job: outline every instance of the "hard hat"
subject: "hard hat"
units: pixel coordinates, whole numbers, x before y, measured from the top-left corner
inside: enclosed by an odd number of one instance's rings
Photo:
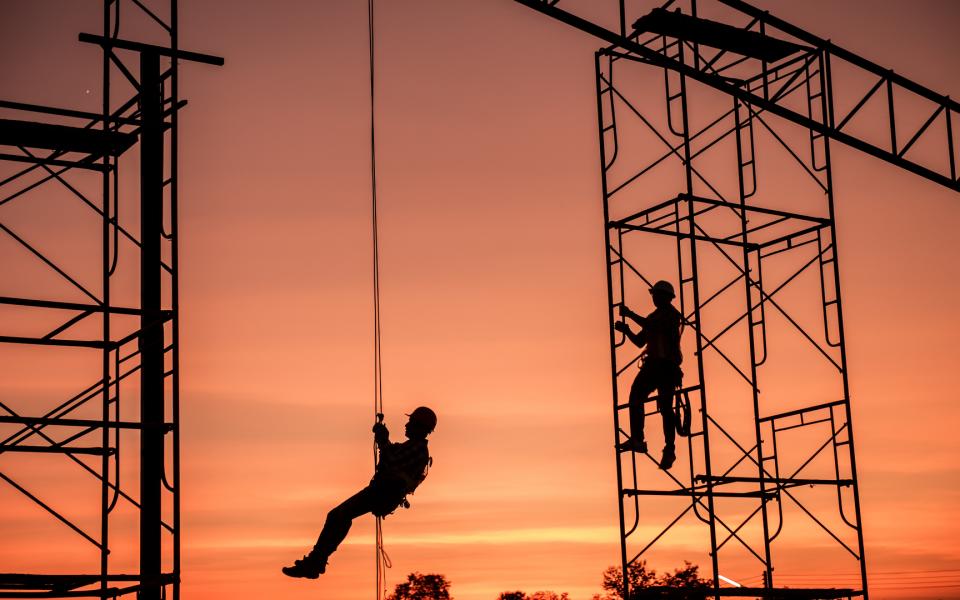
[[[410,419],[410,422],[421,426],[428,433],[432,432],[435,428],[437,423],[437,417],[433,410],[427,407],[422,406],[417,408],[411,413],[407,415]]]
[[[664,280],[660,280],[655,283],[650,289],[650,293],[653,294],[661,293],[665,295],[669,295],[670,299],[675,297],[675,293],[673,285],[669,282]]]

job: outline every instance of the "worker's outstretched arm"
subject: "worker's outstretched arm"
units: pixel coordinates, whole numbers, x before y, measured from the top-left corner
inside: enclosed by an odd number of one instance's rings
[[[646,318],[641,316],[634,312],[625,305],[621,303],[620,308],[620,313],[622,317],[631,319],[641,327],[646,327]]]
[[[642,332],[638,333],[633,332],[625,322],[621,321],[614,322],[614,329],[625,334],[627,338],[637,346],[642,347],[646,345],[645,337]]]

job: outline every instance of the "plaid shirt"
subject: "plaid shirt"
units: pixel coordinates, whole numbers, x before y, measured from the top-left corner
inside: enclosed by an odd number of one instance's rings
[[[412,491],[421,481],[430,458],[426,439],[409,439],[400,443],[392,443],[386,435],[377,440],[380,450],[380,457],[377,467],[376,476],[399,480],[404,483],[408,491]]]

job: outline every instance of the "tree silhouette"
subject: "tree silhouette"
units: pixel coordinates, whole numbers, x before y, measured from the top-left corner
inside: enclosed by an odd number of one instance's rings
[[[388,596],[386,600],[452,600],[449,591],[450,583],[442,574],[422,574],[417,571],[408,575],[406,582],[396,585],[393,593]]]
[[[514,591],[512,592],[503,592],[499,595],[497,600],[569,600],[569,595],[565,592],[560,594],[550,591],[538,591],[531,595],[528,595],[521,591]]]
[[[659,587],[672,587],[669,598],[674,599],[686,599],[695,600],[704,598],[704,593],[711,585],[710,581],[699,578],[699,567],[685,560],[683,567],[675,569],[673,573],[668,573],[658,576],[655,570],[647,568],[646,561],[641,561],[628,566],[628,581],[631,590],[647,589]],[[606,594],[593,596],[593,600],[624,600],[622,568],[618,567],[610,567],[603,572],[603,580],[601,585]],[[682,590],[688,593],[678,595],[678,590]],[[648,594],[644,597],[655,597]]]
[[[658,585],[690,590],[703,590],[711,587],[711,581],[699,578],[699,567],[684,560],[684,567],[676,569],[672,574],[663,574],[658,581]]]
[[[595,596],[595,600],[623,600],[623,576],[621,567],[610,566],[603,574],[602,588],[607,594],[603,596]],[[656,574],[654,570],[647,570],[646,561],[641,561],[628,566],[628,573],[629,588],[634,589],[645,588],[656,584]]]

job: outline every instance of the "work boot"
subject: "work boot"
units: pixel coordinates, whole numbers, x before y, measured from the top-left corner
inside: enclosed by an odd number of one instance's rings
[[[664,447],[663,454],[659,466],[660,469],[665,470],[669,470],[673,465],[676,459],[675,450],[674,446],[670,445]]]
[[[626,441],[620,443],[617,447],[618,450],[623,452],[630,451],[637,453],[647,453],[647,446],[646,442],[642,440],[638,441],[631,438]]]
[[[325,569],[327,564],[326,560],[307,555],[300,559],[295,561],[294,565],[282,568],[282,572],[287,576],[297,578],[317,579],[319,575],[325,573]]]

